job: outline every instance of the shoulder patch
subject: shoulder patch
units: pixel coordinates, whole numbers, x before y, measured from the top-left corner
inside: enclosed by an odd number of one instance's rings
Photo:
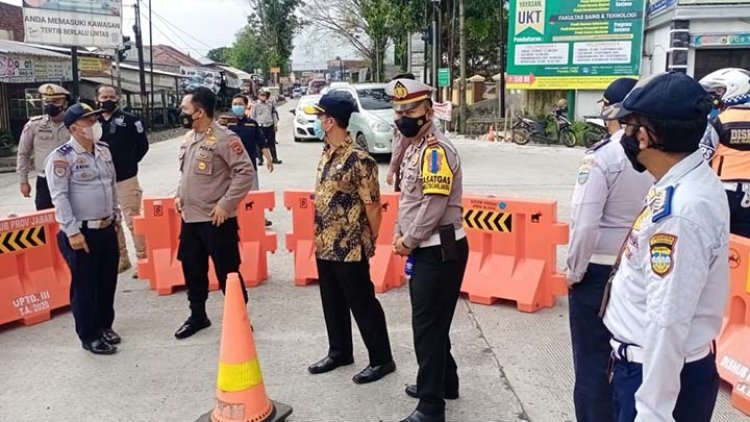
[[[586,151],[589,151],[593,152],[607,144],[611,141],[611,138],[608,136],[593,145]]]
[[[141,134],[145,132],[143,124],[141,120],[136,120],[134,123],[134,125],[138,134]]]
[[[653,215],[652,222],[657,222],[671,215],[671,202],[674,194],[675,186],[668,186],[667,188],[659,190],[655,190],[653,194],[649,193],[648,201]]]
[[[674,266],[674,250],[677,240],[677,236],[666,233],[655,233],[649,240],[651,268],[656,275],[663,278],[671,272]]]
[[[68,162],[65,160],[54,160],[53,163],[53,167],[54,175],[58,177],[63,177],[67,174],[68,168]]]
[[[454,175],[447,159],[445,148],[437,143],[427,147],[423,153],[422,164],[423,194],[428,195],[439,195],[446,196],[450,195],[452,188]]]
[[[70,144],[66,143],[57,148],[57,152],[64,156],[68,154],[72,151],[73,151],[73,147]]]
[[[233,137],[229,142],[229,146],[232,152],[233,152],[237,155],[241,155],[245,150],[245,149],[239,138]]]

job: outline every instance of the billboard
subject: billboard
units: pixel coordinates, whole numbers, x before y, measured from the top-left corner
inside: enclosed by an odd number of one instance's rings
[[[648,0],[647,7],[647,16],[651,16],[656,15],[664,11],[668,10],[672,8],[677,4],[677,0]]]
[[[108,48],[114,48],[122,44],[122,0],[23,0],[25,42],[29,42],[52,45]]]
[[[641,52],[643,39],[645,0],[518,0],[510,2],[510,16],[506,86],[510,89],[590,89],[603,89],[616,78],[628,76],[636,77],[640,74]]]
[[[679,0],[678,5],[708,5],[729,4],[737,5],[742,4],[750,4],[750,0]]]

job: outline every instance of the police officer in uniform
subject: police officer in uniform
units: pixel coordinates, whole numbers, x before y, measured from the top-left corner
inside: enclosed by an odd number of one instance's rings
[[[204,87],[199,87],[184,96],[182,103],[181,126],[192,130],[186,134],[179,155],[181,178],[177,193],[176,206],[182,217],[178,257],[181,262],[186,283],[191,315],[175,334],[176,339],[184,339],[211,325],[205,310],[205,303],[208,297],[208,285],[209,255],[213,262],[222,291],[225,289],[227,274],[239,271],[240,262],[238,228],[236,213],[237,207],[254,183],[255,171],[239,137],[213,120],[216,101],[215,93]],[[244,281],[240,276],[246,303],[247,297]]]
[[[598,315],[604,290],[621,246],[633,222],[642,208],[643,200],[653,183],[653,179],[649,174],[636,172],[630,164],[620,144],[623,131],[618,121],[608,121],[609,136],[588,150],[579,169],[571,206],[570,238],[567,261],[567,280],[569,287],[569,315],[575,374],[574,400],[577,422],[602,422],[610,420],[612,414],[611,401],[611,391],[607,371],[611,349],[609,342],[611,336]],[[612,104],[622,102],[638,80],[630,78],[622,78],[614,81],[605,91],[601,101],[605,113]]]
[[[103,132],[102,141],[108,144],[114,161],[116,171],[118,200],[126,224],[132,235],[137,259],[146,259],[146,248],[145,241],[142,236],[135,235],[133,228],[133,217],[141,215],[142,190],[138,180],[138,165],[148,151],[149,144],[143,123],[138,117],[132,114],[123,112],[119,107],[119,96],[115,87],[111,85],[100,85],[95,92],[98,105],[103,111],[99,116],[99,121],[102,126]],[[119,273],[125,271],[131,267],[124,234],[122,227],[118,227],[118,238],[120,253]]]
[[[255,120],[260,126],[271,153],[273,164],[283,164],[278,158],[276,147],[276,133],[278,130],[279,114],[274,104],[269,101],[270,95],[269,91],[262,91],[259,97],[259,101],[254,104],[251,111],[251,119]],[[262,155],[259,159],[261,166],[264,158]]]
[[[20,189],[23,197],[30,197],[32,189],[28,177],[29,173],[32,168],[32,155],[34,159],[34,168],[37,172],[36,184],[35,203],[36,210],[48,209],[53,207],[45,174],[45,160],[50,153],[70,139],[70,134],[63,122],[64,112],[68,106],[68,100],[70,93],[62,87],[54,84],[44,84],[39,87],[44,109],[44,115],[31,118],[24,127],[19,142],[17,160],[17,172],[20,178]]]
[[[317,170],[315,205],[315,239],[317,264],[322,304],[329,340],[329,350],[326,357],[307,368],[311,374],[326,373],[338,367],[353,363],[351,320],[350,312],[354,316],[369,354],[369,366],[353,377],[353,381],[358,384],[373,382],[395,371],[384,312],[375,295],[374,286],[371,280],[369,260],[375,253],[376,236],[379,232],[382,214],[377,162],[366,152],[356,147],[347,131],[352,113],[359,111],[356,102],[348,92],[335,91],[321,97],[318,104],[305,107],[305,113],[319,116],[314,124],[316,134],[327,142]]]
[[[256,174],[252,190],[258,190],[257,164],[258,152],[265,158],[267,170],[273,173],[274,167],[270,152],[269,145],[259,124],[254,120],[246,115],[248,104],[248,98],[241,94],[233,96],[232,105],[232,114],[236,117],[236,121],[227,123],[227,127],[239,136],[253,163]]]
[[[399,214],[394,237],[394,253],[408,257],[414,263],[410,283],[410,291],[415,348],[419,368],[416,385],[407,386],[406,394],[420,400],[416,410],[401,422],[445,422],[445,399],[457,399],[459,387],[456,362],[450,352],[451,346],[449,332],[468,258],[468,244],[463,226],[461,201],[462,193],[462,168],[456,148],[433,125],[433,111],[430,96],[432,88],[418,81],[407,79],[397,79],[386,85],[386,93],[393,98],[397,126],[408,146],[401,164]]]
[[[713,342],[720,331],[729,289],[728,258],[729,236],[729,210],[721,182],[703,159],[699,144],[706,127],[710,100],[697,81],[682,73],[664,73],[642,80],[609,116],[626,125],[621,144],[633,167],[640,172],[647,170],[655,177],[656,183],[648,193],[645,207],[635,221],[624,245],[602,305],[605,324],[613,336],[611,342],[614,360],[612,376],[614,417],[617,422],[689,421],[694,422],[710,422],[719,387]]]
[[[72,277],[70,293],[70,301],[75,321],[75,328],[84,349],[96,354],[114,354],[117,350],[116,344],[121,343],[121,338],[112,328],[115,315],[114,302],[117,283],[117,268],[119,257],[116,228],[121,216],[116,199],[116,172],[108,145],[99,141],[103,131],[97,120],[97,115],[102,112],[80,102],[70,107],[64,115],[64,123],[71,133],[71,139],[49,155],[45,168],[56,218],[62,230],[58,234],[58,245],[70,269]]]
[[[701,79],[701,84],[714,98],[714,106],[712,110],[716,115],[711,121],[702,142],[702,149],[705,157],[722,180],[729,203],[731,220],[730,225],[731,233],[750,238],[750,71],[742,69],[730,68],[714,72]]]

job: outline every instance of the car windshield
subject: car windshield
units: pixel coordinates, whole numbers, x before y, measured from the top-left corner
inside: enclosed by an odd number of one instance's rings
[[[358,89],[357,92],[362,108],[366,110],[381,110],[390,109],[392,106],[391,98],[386,95],[384,88],[375,88],[373,89]]]
[[[320,98],[312,97],[304,97],[300,99],[299,106],[303,107],[307,105],[316,104],[319,99]]]

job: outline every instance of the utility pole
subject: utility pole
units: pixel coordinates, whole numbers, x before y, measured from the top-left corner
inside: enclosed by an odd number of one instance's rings
[[[149,110],[149,104],[146,87],[145,74],[145,69],[143,53],[143,48],[140,13],[140,0],[137,0],[134,6],[135,10],[135,24],[133,28],[136,39],[136,47],[138,51],[138,56],[140,79],[140,94],[143,113],[142,117],[145,122],[147,127],[151,126],[148,110]]]
[[[499,59],[500,67],[500,80],[498,97],[499,99],[499,110],[501,119],[505,117],[505,75],[506,71],[505,54],[505,45],[506,35],[504,19],[504,8],[505,0],[500,0],[500,55]]]
[[[71,49],[72,76],[73,80],[72,91],[71,93],[74,101],[78,101],[79,95],[80,80],[79,76],[78,55],[78,47],[74,45]]]
[[[150,71],[150,99],[149,103],[150,107],[149,115],[154,116],[153,108],[154,106],[154,74],[153,51],[153,38],[152,9],[152,4],[154,0],[149,0],[148,9],[149,15],[149,39]]]
[[[459,116],[460,122],[459,133],[464,134],[466,133],[466,120],[467,116],[466,97],[466,41],[465,18],[465,9],[464,0],[459,0],[459,15],[460,59],[459,101]]]
[[[433,7],[432,26],[432,73],[431,78],[432,86],[435,88],[437,97],[438,84],[437,75],[439,64],[439,50],[440,48],[439,43],[438,18],[440,11],[440,0],[432,0]]]
[[[114,52],[116,69],[117,80],[116,85],[117,83],[117,90],[118,96],[122,96],[121,80],[120,63],[120,57],[119,50],[116,48]]]

